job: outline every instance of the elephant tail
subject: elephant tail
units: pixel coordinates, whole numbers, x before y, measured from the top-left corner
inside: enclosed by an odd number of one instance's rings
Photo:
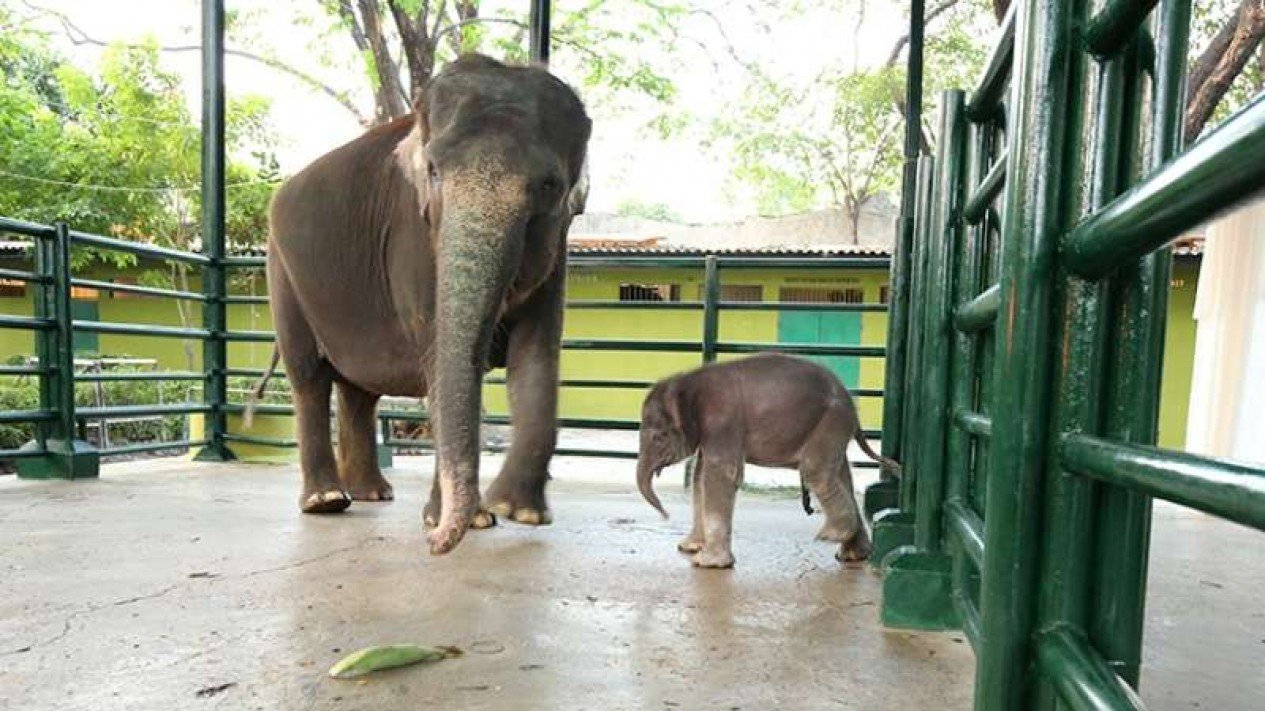
[[[868,441],[862,429],[858,427],[854,435],[854,439],[863,452],[880,465],[881,469],[888,472],[897,478],[901,475],[901,465],[894,460],[882,456],[873,450]]]
[[[268,381],[274,374],[280,358],[279,351],[274,345],[270,363],[262,376],[249,393],[246,400],[243,416],[244,429],[248,429],[252,426],[255,408],[263,397]]]

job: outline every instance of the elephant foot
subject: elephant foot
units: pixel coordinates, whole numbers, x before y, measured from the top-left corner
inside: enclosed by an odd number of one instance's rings
[[[341,512],[350,506],[352,499],[348,494],[340,489],[330,489],[305,494],[300,501],[301,512],[312,514]]]
[[[699,552],[704,547],[704,543],[702,539],[691,534],[682,539],[677,545],[678,551],[691,554]]]
[[[519,480],[508,478],[503,472],[491,485],[484,499],[487,503],[487,509],[497,515],[522,524],[537,526],[552,524],[552,516],[547,505],[544,492],[544,482],[547,478],[541,480],[539,486],[533,483],[523,484]]]
[[[471,520],[470,529],[479,530],[494,527],[497,523],[497,518],[493,513],[481,507],[475,514]],[[431,502],[426,505],[423,512],[423,519],[424,525],[428,528],[434,528],[438,525],[439,519],[439,506],[438,502]]]
[[[841,543],[853,538],[855,534],[846,531],[837,526],[827,523],[822,528],[815,536],[816,540],[823,541],[837,542]]]
[[[855,562],[867,560],[870,556],[872,551],[872,545],[868,536],[863,533],[855,536],[849,541],[843,542],[835,556],[836,560],[843,562]]]
[[[731,552],[727,550],[721,551],[710,551],[703,549],[698,552],[692,559],[693,566],[701,568],[720,569],[732,568],[735,563],[735,559]]]
[[[348,483],[347,490],[351,497],[355,501],[385,502],[394,500],[393,486],[380,474],[375,478],[368,478],[364,481]]]

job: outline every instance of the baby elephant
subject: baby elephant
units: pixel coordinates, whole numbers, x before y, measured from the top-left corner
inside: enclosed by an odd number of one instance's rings
[[[637,479],[641,493],[662,515],[667,516],[652,486],[652,480],[663,468],[699,453],[694,483],[692,532],[677,546],[683,552],[694,553],[693,563],[699,567],[720,568],[732,567],[731,530],[736,492],[742,480],[744,462],[767,467],[799,468],[803,484],[814,492],[826,514],[826,521],[817,538],[842,543],[836,558],[845,562],[867,559],[872,547],[856,502],[845,449],[854,439],[866,454],[895,473],[899,465],[874,453],[863,435],[853,400],[844,386],[828,369],[807,360],[780,354],[762,354],[739,360],[712,364],[659,381],[646,396],[642,409]]]

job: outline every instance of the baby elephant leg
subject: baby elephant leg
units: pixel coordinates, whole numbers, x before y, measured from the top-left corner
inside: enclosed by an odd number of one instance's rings
[[[817,535],[818,539],[838,542],[842,545],[836,557],[841,561],[854,561],[867,559],[871,549],[869,537],[855,500],[850,469],[844,451],[830,456],[805,461],[801,469],[801,475],[817,497],[825,513],[826,521]]]
[[[704,478],[702,474],[701,459],[697,459],[695,465],[691,484],[693,505],[692,510],[693,521],[691,532],[678,543],[678,550],[685,553],[695,554],[703,548],[704,542]]]
[[[705,568],[731,568],[735,562],[731,546],[731,536],[734,507],[737,491],[742,475],[742,458],[709,458],[706,454],[701,458],[703,487],[702,494],[703,531],[704,545],[693,558],[694,565]]]

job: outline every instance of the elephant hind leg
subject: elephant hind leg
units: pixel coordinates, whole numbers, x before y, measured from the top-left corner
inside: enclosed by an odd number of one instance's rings
[[[377,458],[375,435],[375,410],[379,397],[345,381],[338,381],[337,388],[339,397],[338,406],[338,469],[341,481],[352,499],[356,501],[391,501],[394,497],[392,485],[382,475]]]
[[[868,557],[870,546],[868,534],[855,499],[850,468],[847,460],[846,447],[850,439],[847,435],[847,427],[828,414],[810,437],[801,455],[800,470],[803,480],[816,496],[827,519],[817,535],[817,539],[838,542],[842,545],[837,556],[840,560],[861,560]]]

